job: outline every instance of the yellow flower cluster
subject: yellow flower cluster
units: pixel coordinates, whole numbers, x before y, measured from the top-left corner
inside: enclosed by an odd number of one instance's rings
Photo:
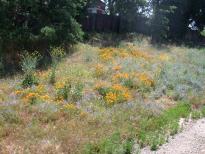
[[[45,86],[43,85],[39,85],[34,88],[29,88],[21,90],[16,90],[15,93],[16,95],[21,97],[23,100],[23,101],[27,103],[32,101],[35,100],[47,101],[51,101],[51,100],[50,96],[46,94]]]
[[[113,92],[108,92],[105,97],[105,101],[110,105],[112,105],[117,102],[117,94]]]
[[[113,89],[117,91],[121,91],[126,90],[128,89],[119,84],[115,84],[112,86],[112,90]]]
[[[77,109],[76,105],[72,104],[74,103],[69,103],[65,105],[64,104],[64,109],[71,110],[76,110]]]
[[[34,92],[32,92],[25,94],[23,97],[23,101],[26,103],[32,103],[37,100],[37,98],[40,96],[38,94]]]
[[[112,48],[104,48],[100,50],[100,59],[104,61],[111,61],[112,60],[114,55],[114,50],[116,49]]]
[[[106,88],[103,84],[96,86],[99,87],[95,90],[98,90],[101,95],[102,95],[105,101],[108,105],[113,105],[113,104],[125,102],[131,99],[131,94],[127,88],[119,84],[115,84],[111,86],[107,86],[106,84]]]
[[[141,82],[147,86],[152,87],[154,86],[154,81],[148,74],[144,73],[138,73],[136,74],[138,78]]]
[[[128,79],[129,78],[129,74],[127,73],[119,73],[115,74],[112,78],[115,82],[115,80],[124,79]]]
[[[63,81],[59,82],[58,81],[55,85],[56,90],[57,89],[61,89],[64,88],[65,84],[65,82]]]

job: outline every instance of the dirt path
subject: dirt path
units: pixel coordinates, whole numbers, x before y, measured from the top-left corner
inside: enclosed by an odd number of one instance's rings
[[[205,119],[201,119],[196,122],[191,122],[187,124],[186,125],[183,131],[171,139],[170,139],[168,143],[162,146],[158,151],[154,152],[151,151],[147,148],[143,149],[141,152],[141,154],[205,154]]]

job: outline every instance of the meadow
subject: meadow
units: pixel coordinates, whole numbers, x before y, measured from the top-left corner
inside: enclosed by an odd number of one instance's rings
[[[31,55],[25,54],[23,58],[22,65],[23,72],[10,77],[0,79],[0,153],[4,154],[9,153],[55,153],[109,154],[113,153],[120,154],[132,154],[139,153],[141,148],[148,146],[154,151],[161,145],[167,142],[168,137],[174,135],[180,131],[179,118],[189,118],[198,119],[205,116],[205,50],[183,46],[167,45],[163,47],[157,47],[152,45],[148,39],[136,39],[122,41],[116,46],[95,46],[88,43],[80,43],[76,45],[73,54],[66,56],[63,48],[53,48],[51,56],[53,63],[47,70],[37,70],[35,65],[38,61],[38,53]]]

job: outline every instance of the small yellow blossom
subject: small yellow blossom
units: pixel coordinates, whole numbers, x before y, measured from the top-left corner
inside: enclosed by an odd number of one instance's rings
[[[20,95],[24,92],[22,90],[18,90],[16,91],[15,92],[16,95]]]
[[[168,55],[163,53],[164,54],[160,54],[159,56],[159,59],[162,61],[169,61],[170,57]]]
[[[106,102],[110,105],[114,104],[117,100],[117,94],[112,92],[110,92],[106,94],[105,98]]]
[[[122,69],[122,67],[120,65],[116,65],[118,66],[114,66],[112,69],[115,71],[118,71]]]
[[[64,108],[68,110],[76,110],[77,109],[76,105],[72,104],[73,103],[69,103],[65,105],[64,104]]]

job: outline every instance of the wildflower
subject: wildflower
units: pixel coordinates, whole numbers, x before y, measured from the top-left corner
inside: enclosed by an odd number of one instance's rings
[[[151,78],[150,76],[145,73],[141,73],[137,74],[137,76],[141,82],[142,82],[147,86],[151,87],[154,86],[154,82]]]
[[[22,90],[18,90],[16,91],[15,92],[16,95],[20,95],[24,92]]]
[[[126,100],[130,100],[131,98],[131,94],[129,92],[125,92],[124,91],[123,96],[125,99]]]
[[[64,104],[64,108],[68,110],[76,110],[77,108],[74,104],[70,103],[69,103],[65,105]]]
[[[112,90],[113,89],[117,91],[123,91],[125,88],[122,86],[118,84],[116,84],[112,86]]]
[[[127,73],[118,73],[114,75],[112,79],[114,80],[121,79],[128,79],[129,78],[129,74]]]
[[[44,93],[45,92],[45,88],[44,85],[38,85],[36,88],[36,92],[40,94],[40,93]]]
[[[169,59],[170,59],[168,55],[163,53],[164,54],[160,54],[159,57],[159,59],[162,61],[169,61]]]
[[[100,52],[100,59],[104,61],[109,61],[113,59],[114,53],[114,49],[112,48],[103,48],[105,49],[101,49]]]
[[[51,98],[47,95],[44,95],[40,97],[42,100],[46,101],[50,99]]]
[[[105,98],[106,102],[110,105],[114,104],[117,100],[117,97],[116,93],[110,92],[106,94]]]
[[[57,82],[55,85],[56,90],[57,89],[61,89],[64,88],[65,84],[64,82]]]
[[[118,66],[114,66],[112,69],[115,71],[118,71],[122,69],[122,67],[120,65],[116,65]]]

